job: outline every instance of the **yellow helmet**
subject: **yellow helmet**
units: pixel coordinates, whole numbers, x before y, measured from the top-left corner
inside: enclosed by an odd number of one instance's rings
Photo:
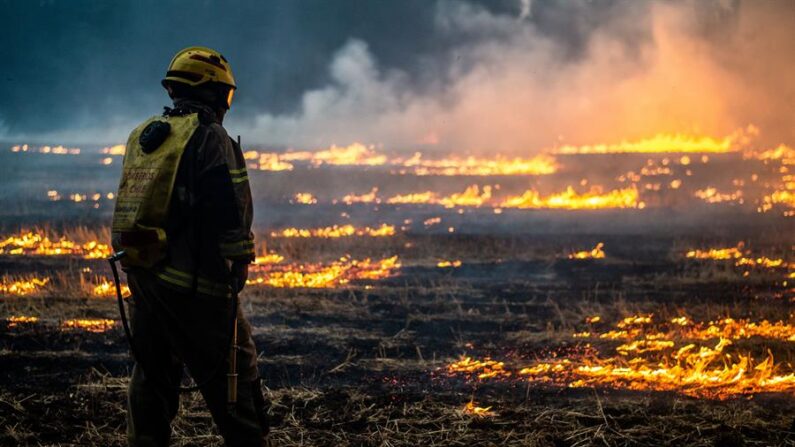
[[[236,83],[229,64],[225,57],[218,52],[209,48],[196,46],[183,49],[174,56],[168,68],[166,76],[162,82],[165,86],[167,81],[178,82],[192,86],[196,86],[210,82],[214,82],[230,86],[232,90],[236,89]]]

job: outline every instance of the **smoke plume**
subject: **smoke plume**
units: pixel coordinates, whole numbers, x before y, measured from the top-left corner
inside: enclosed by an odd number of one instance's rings
[[[645,137],[660,132],[681,132],[724,136],[751,123],[759,126],[768,145],[793,141],[792,115],[795,86],[792,76],[793,8],[775,2],[657,2],[613,5],[587,37],[580,54],[572,56],[567,47],[532,20],[532,2],[521,1],[518,16],[494,13],[464,2],[439,3],[436,11],[435,26],[452,36],[467,35],[479,38],[463,40],[449,50],[453,56],[433,91],[418,91],[399,69],[384,70],[364,40],[351,39],[336,52],[328,68],[329,83],[304,93],[296,114],[261,114],[254,119],[248,130],[260,142],[306,147],[362,142],[394,148],[436,148],[447,151],[526,153],[561,144],[584,144]],[[563,12],[584,17],[588,12],[584,6]]]

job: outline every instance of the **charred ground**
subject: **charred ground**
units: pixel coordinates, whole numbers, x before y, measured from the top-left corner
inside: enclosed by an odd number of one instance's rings
[[[793,445],[795,402],[788,392],[733,396],[723,400],[693,397],[666,391],[636,391],[599,387],[571,388],[518,380],[477,381],[447,373],[447,364],[463,355],[525,360],[598,349],[610,342],[587,343],[570,337],[590,314],[611,322],[633,314],[652,313],[662,319],[683,315],[702,320],[729,317],[792,321],[792,293],[775,274],[756,269],[747,276],[733,266],[682,259],[681,247],[699,245],[722,236],[699,238],[598,235],[578,236],[526,236],[401,234],[382,240],[359,238],[344,240],[268,240],[268,249],[300,259],[333,258],[344,252],[354,257],[398,255],[403,265],[398,274],[382,280],[360,281],[336,289],[287,289],[248,287],[242,302],[251,322],[270,401],[274,439],[285,445],[641,445]],[[65,318],[117,318],[113,301],[56,289],[47,296],[3,298],[3,315],[36,315],[41,319],[35,324],[4,325],[1,332],[0,418],[4,429],[0,439],[3,445],[124,445],[124,396],[131,365],[120,327],[100,333],[60,328]],[[221,445],[198,395],[186,395],[175,425],[175,445]],[[103,270],[102,261],[52,260],[5,260],[4,270],[51,270],[79,272],[85,266]],[[728,236],[723,246],[753,238],[755,248],[769,252],[791,253],[788,233]],[[748,352],[773,352],[778,363],[793,365],[793,344],[752,338],[737,343]],[[565,255],[573,247],[590,248],[597,241],[605,241],[606,259],[570,260]],[[491,416],[474,416],[461,411],[468,401],[491,409]],[[438,259],[461,259],[459,268],[437,268]]]

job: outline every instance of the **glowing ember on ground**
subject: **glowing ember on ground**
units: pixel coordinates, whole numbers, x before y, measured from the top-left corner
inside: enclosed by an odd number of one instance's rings
[[[463,261],[459,260],[455,260],[451,261],[446,260],[442,260],[437,263],[437,267],[440,268],[456,268],[461,266]]]
[[[40,233],[28,232],[15,236],[9,236],[0,242],[0,255],[48,256],[78,256],[88,259],[98,259],[108,257],[112,251],[109,245],[95,241],[90,241],[82,243],[78,243],[70,240],[65,237],[61,237],[56,241],[51,240],[48,236]]]
[[[762,160],[781,160],[785,164],[795,164],[795,149],[791,147],[781,144],[775,148],[763,150],[747,150],[743,153],[744,158]]]
[[[480,360],[474,359],[463,355],[459,360],[452,363],[447,367],[448,373],[462,373],[468,377],[480,379],[501,378],[506,378],[511,376],[512,372],[505,370],[505,366],[504,362],[500,362],[487,358]]]
[[[741,204],[744,203],[743,193],[740,189],[730,193],[724,193],[718,192],[716,188],[712,187],[709,187],[705,189],[695,191],[694,196],[708,203],[736,202]]]
[[[771,270],[786,269],[791,266],[781,258],[770,258],[766,256],[751,256],[750,250],[744,250],[744,245],[741,241],[737,247],[702,250],[698,249],[689,251],[684,255],[688,258],[703,260],[709,260],[720,261],[733,260],[736,267],[742,267]]]
[[[601,259],[606,257],[604,250],[603,252],[604,243],[599,242],[592,250],[581,251],[573,253],[568,256],[569,259]]]
[[[436,225],[442,222],[440,217],[432,217],[434,218],[425,219],[427,220],[423,221],[423,225],[427,227],[430,226]]]
[[[702,259],[723,260],[740,258],[743,255],[742,250],[743,245],[738,245],[737,247],[714,249],[702,250],[698,249],[689,251],[685,254],[687,258]]]
[[[327,238],[334,238],[358,236],[383,237],[395,235],[395,227],[387,224],[382,224],[378,227],[374,228],[368,227],[358,228],[349,224],[340,226],[336,225],[329,227],[310,229],[288,228],[280,231],[271,233],[271,237],[297,238],[308,238],[312,237]]]
[[[61,327],[63,329],[78,329],[95,333],[102,333],[111,330],[116,324],[115,320],[107,319],[70,319],[62,322]]]
[[[771,268],[786,267],[787,265],[784,260],[779,258],[773,259],[762,256],[764,257],[752,258],[748,258],[744,257],[737,260],[736,265],[739,266],[747,266],[756,267]]]
[[[349,194],[343,197],[342,202],[348,205],[359,203],[380,203],[380,200],[377,196],[378,188],[373,187],[370,192],[363,194],[359,195],[355,194]]]
[[[5,295],[11,295],[22,296],[29,295],[36,292],[47,285],[50,281],[50,278],[46,277],[40,278],[35,277],[25,278],[12,278],[4,277],[0,283],[0,294]]]
[[[758,209],[761,212],[766,212],[771,210],[777,205],[782,205],[791,208],[795,208],[795,191],[783,190],[779,191],[775,191],[770,194],[763,197],[762,203]]]
[[[571,186],[565,192],[544,196],[534,190],[529,190],[519,196],[510,197],[504,200],[499,206],[503,208],[538,209],[597,209],[620,208],[644,208],[645,204],[639,200],[638,191],[634,187],[603,192],[598,188],[592,188],[589,192],[580,194],[575,191]]]
[[[464,407],[462,411],[464,414],[481,417],[487,417],[494,416],[497,414],[491,410],[492,406],[486,407],[481,407],[477,406],[473,401],[469,401]]]
[[[294,203],[308,205],[316,204],[317,200],[313,194],[309,193],[296,193],[292,202]]]
[[[6,319],[7,323],[7,327],[10,328],[17,327],[23,325],[31,325],[36,323],[40,320],[38,317],[30,316],[11,316]]]
[[[53,146],[46,145],[35,148],[27,144],[23,144],[21,145],[15,145],[11,147],[11,152],[21,152],[25,153],[30,152],[35,152],[47,154],[66,155],[78,155],[82,152],[80,148],[70,148],[59,145]]]
[[[786,342],[795,342],[795,326],[784,322],[737,320],[730,318],[704,323],[696,323],[686,317],[678,317],[666,322],[655,323],[652,315],[638,315],[624,318],[606,333],[588,332],[575,334],[575,338],[591,338],[595,340],[623,340],[614,350],[615,356],[606,356],[578,354],[538,361],[530,365],[506,367],[505,363],[487,358],[482,361],[465,356],[447,366],[449,375],[462,375],[469,380],[486,380],[496,378],[522,377],[529,381],[573,388],[595,386],[641,390],[670,390],[697,397],[726,398],[734,395],[767,392],[795,393],[795,375],[790,364],[776,363],[771,352],[761,358],[755,358],[752,354],[732,349],[733,340],[755,337]]]
[[[332,288],[347,284],[354,280],[374,280],[386,278],[392,275],[400,266],[397,256],[376,261],[372,261],[368,258],[363,260],[354,260],[344,257],[337,261],[330,263],[298,264],[270,264],[258,266],[255,270],[263,274],[246,282],[251,285],[263,285],[280,288]]]

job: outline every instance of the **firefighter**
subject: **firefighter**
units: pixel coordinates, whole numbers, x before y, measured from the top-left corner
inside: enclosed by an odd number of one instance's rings
[[[251,231],[253,208],[245,162],[240,146],[228,136],[222,124],[237,87],[228,62],[219,52],[203,47],[189,47],[175,54],[161,83],[174,103],[160,116],[152,117],[133,131],[128,139],[112,228],[113,249],[126,252],[122,262],[132,294],[129,302],[134,366],[128,392],[127,438],[130,446],[168,446],[172,420],[178,411],[180,386],[185,368],[195,381],[224,440],[228,446],[259,446],[267,444],[266,408],[256,362],[257,355],[250,327],[238,306],[236,315],[237,345],[235,355],[229,354],[235,295],[244,287],[249,266],[255,256],[253,235]],[[237,394],[227,378],[229,363],[236,363]]]

